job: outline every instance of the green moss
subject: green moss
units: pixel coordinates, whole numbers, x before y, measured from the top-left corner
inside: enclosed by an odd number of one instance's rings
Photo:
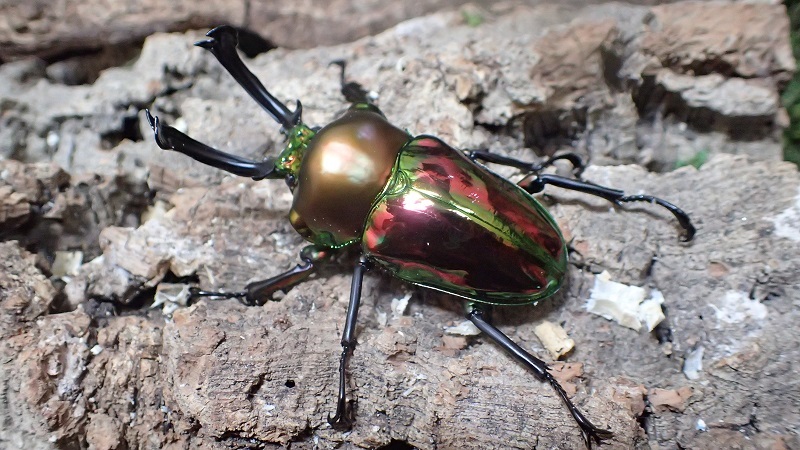
[[[784,159],[800,166],[800,70],[797,70],[794,77],[787,86],[782,95],[782,101],[788,113],[790,120],[790,124],[784,133]],[[785,2],[790,21],[790,39],[792,46],[795,59],[800,61],[800,0],[788,0]]]
[[[479,13],[474,11],[462,10],[461,13],[465,24],[470,27],[477,27],[482,24],[484,20],[483,16]]]
[[[708,160],[709,154],[709,150],[701,150],[690,158],[683,160],[678,160],[675,164],[675,168],[677,168],[690,165],[694,167],[699,169]]]

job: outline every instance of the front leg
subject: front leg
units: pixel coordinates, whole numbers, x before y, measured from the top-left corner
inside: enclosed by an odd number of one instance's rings
[[[285,293],[292,287],[307,278],[316,268],[314,264],[328,258],[331,250],[310,245],[301,250],[300,256],[302,263],[285,272],[265,280],[253,282],[247,285],[244,291],[228,293],[224,292],[204,291],[197,288],[190,288],[190,298],[209,297],[226,299],[235,298],[247,306],[260,306],[269,301],[276,292],[281,291]]]
[[[145,110],[146,117],[154,134],[157,145],[163,150],[173,150],[184,154],[204,164],[221,169],[239,176],[248,177],[258,180],[269,178],[282,178],[283,175],[275,171],[275,160],[271,157],[259,162],[250,160],[215,149],[192,138],[173,127],[161,123],[158,117],[151,115],[150,110]]]

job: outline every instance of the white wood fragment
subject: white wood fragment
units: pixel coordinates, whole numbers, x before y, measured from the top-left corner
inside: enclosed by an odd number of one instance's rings
[[[704,352],[704,346],[699,346],[691,352],[689,352],[684,362],[683,372],[686,377],[691,380],[695,380],[699,378],[702,370],[702,359]]]
[[[181,307],[185,307],[188,303],[190,295],[189,289],[189,285],[183,284],[160,283],[157,288],[153,303],[151,308],[162,307],[162,313],[170,317],[174,311]]]
[[[562,356],[568,353],[575,347],[575,341],[569,338],[565,329],[556,323],[545,321],[534,328],[534,332],[542,344],[548,351],[551,355],[553,359],[558,359]]]
[[[75,275],[82,264],[83,252],[79,251],[56,251],[54,260],[51,269],[52,275],[58,278],[72,275]]]
[[[661,306],[664,302],[663,294],[655,289],[650,292],[650,297],[646,299],[647,292],[644,288],[611,281],[610,276],[606,270],[596,276],[593,288],[585,306],[588,311],[632,329],[639,331],[643,325],[651,332],[659,323],[665,319]]]
[[[407,308],[410,299],[412,295],[411,293],[408,293],[401,298],[392,299],[391,305],[392,313],[393,318],[397,318],[402,316],[405,312]]]
[[[445,334],[464,336],[474,336],[480,334],[480,330],[470,321],[466,320],[455,326],[449,327],[445,327],[444,330]]]

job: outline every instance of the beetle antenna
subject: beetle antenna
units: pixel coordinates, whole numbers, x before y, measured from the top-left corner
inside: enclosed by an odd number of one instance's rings
[[[199,41],[195,45],[209,50],[232,76],[259,105],[287,130],[301,123],[302,106],[299,100],[296,101],[295,111],[290,111],[287,106],[280,102],[267,90],[259,80],[245,65],[237,53],[238,37],[236,29],[227,25],[214,28],[206,34],[210,39]]]
[[[336,65],[340,67],[340,84],[341,86],[340,91],[347,101],[354,104],[363,103],[371,103],[369,97],[369,93],[364,89],[362,85],[356,82],[348,82],[345,75],[346,65],[346,60],[334,60],[329,63],[329,65]]]

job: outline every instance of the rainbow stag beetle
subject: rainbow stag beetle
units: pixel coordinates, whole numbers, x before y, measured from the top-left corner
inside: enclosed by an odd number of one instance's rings
[[[359,248],[361,255],[355,266],[348,309],[341,344],[337,409],[328,422],[337,429],[348,429],[352,424],[352,410],[346,400],[346,365],[356,346],[355,331],[363,274],[374,265],[407,282],[468,299],[468,319],[538,377],[552,385],[577,422],[587,447],[611,437],[611,432],[596,427],[576,408],[543,361],[532,356],[486,320],[486,305],[531,305],[554,294],[562,284],[567,266],[566,244],[553,218],[532,195],[549,184],[602,197],[614,203],[649,202],[667,208],[685,231],[684,240],[692,240],[695,230],[687,214],[673,204],[648,195],[626,195],[621,191],[541,172],[556,159],[568,159],[578,168],[582,167],[576,155],[563,155],[537,165],[481,151],[459,152],[434,136],[413,136],[389,123],[357,83],[345,83],[342,63],[342,92],[352,105],[340,118],[317,130],[302,123],[300,101],[293,112],[271,95],[240,59],[236,51],[237,35],[233,28],[224,26],[213,29],[197,45],[209,50],[247,93],[281,125],[289,140],[280,156],[256,162],[219,151],[195,140],[146,113],[159,147],[180,152],[204,163],[237,175],[257,179],[284,179],[294,194],[289,216],[292,226],[312,244],[303,249],[296,267],[267,280],[250,283],[242,292],[210,292],[193,288],[192,297],[236,298],[248,305],[263,305],[276,291],[285,291],[308,276],[331,250],[349,246]],[[479,160],[518,168],[530,173],[517,186],[475,163]]]

